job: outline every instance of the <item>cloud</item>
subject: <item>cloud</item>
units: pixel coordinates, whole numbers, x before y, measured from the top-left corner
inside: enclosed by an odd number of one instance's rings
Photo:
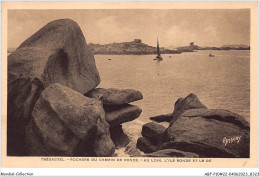
[[[89,39],[96,42],[101,43],[118,42],[122,42],[130,40],[133,40],[131,39],[134,33],[133,29],[130,28],[126,26],[122,25],[117,21],[115,16],[109,16],[98,20],[95,24],[94,22],[95,34],[96,32],[95,38],[93,35],[93,39]]]
[[[179,9],[157,10],[149,10],[139,9],[127,10],[91,9],[89,10],[12,10],[8,11],[8,47],[17,47],[17,46],[50,21],[62,18],[70,18],[76,21],[81,28],[87,42],[98,43],[103,44],[115,42],[120,42],[131,41],[136,38],[140,38],[145,43],[156,46],[156,38],[158,35],[160,42],[160,46],[181,46],[188,45],[192,41],[201,46],[220,46],[226,44],[244,44],[248,45],[250,42],[250,10],[244,10],[185,10]]]

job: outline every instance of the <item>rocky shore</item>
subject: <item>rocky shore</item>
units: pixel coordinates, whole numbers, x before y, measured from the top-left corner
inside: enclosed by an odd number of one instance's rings
[[[122,127],[127,123],[136,119],[142,114],[142,109],[132,103],[144,98],[140,91],[132,89],[102,88],[97,88],[101,80],[95,62],[91,47],[87,43],[78,24],[70,19],[62,19],[50,22],[26,40],[12,53],[8,57],[7,138],[7,156],[77,156],[88,157],[93,156],[98,157],[115,156],[115,149],[124,147],[128,151],[135,152],[139,149],[144,152],[143,157],[214,157],[223,158],[230,157],[244,158],[249,157],[250,127],[248,122],[241,116],[226,110],[216,109],[208,109],[195,94],[191,94],[184,98],[180,98],[175,102],[174,109],[172,113],[152,117],[151,120],[158,122],[169,122],[169,126],[165,127],[156,122],[150,122],[143,125],[141,135],[137,142],[132,142]],[[140,40],[135,40],[136,45],[143,45]],[[139,156],[141,154],[133,153]]]
[[[137,148],[146,153],[148,153],[144,156],[153,157],[200,157],[223,158],[249,158],[250,131],[250,127],[248,122],[244,118],[239,115],[226,110],[218,109],[209,109],[203,105],[195,94],[189,94],[187,97],[178,99],[175,104],[173,113],[154,117],[150,119],[158,122],[162,122],[164,121],[169,122],[169,126],[166,128],[159,124],[152,122],[143,125],[142,130],[142,137],[139,138],[137,142]]]

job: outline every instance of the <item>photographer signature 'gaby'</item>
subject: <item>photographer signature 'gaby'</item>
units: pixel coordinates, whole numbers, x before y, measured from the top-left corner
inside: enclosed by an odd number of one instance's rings
[[[236,143],[234,142],[239,143],[241,139],[241,136],[236,136],[234,137],[229,138],[225,137],[223,139],[223,143],[225,146],[230,143]]]

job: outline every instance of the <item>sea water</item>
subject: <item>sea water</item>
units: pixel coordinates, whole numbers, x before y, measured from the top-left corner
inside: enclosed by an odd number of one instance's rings
[[[141,130],[144,123],[150,122],[149,117],[170,113],[174,110],[174,104],[177,99],[181,97],[185,97],[190,93],[196,94],[202,103],[210,109],[226,109],[241,115],[247,120],[250,121],[250,50],[244,50],[211,51],[214,57],[209,57],[209,50],[178,54],[168,54],[162,55],[163,61],[152,60],[157,56],[153,55],[95,55],[96,63],[101,79],[101,84],[97,87],[105,88],[132,89],[136,89],[141,91],[143,95],[143,100],[131,103],[138,106],[143,110],[139,118],[131,122],[123,124],[124,129],[132,141],[136,141],[141,135]],[[161,123],[166,127],[169,125],[166,123]],[[124,154],[117,152],[122,156]]]

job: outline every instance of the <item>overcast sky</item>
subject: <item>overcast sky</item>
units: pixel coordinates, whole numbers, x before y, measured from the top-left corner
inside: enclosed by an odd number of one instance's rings
[[[175,46],[183,46],[188,45],[191,41],[200,46],[219,46],[227,44],[241,44],[250,45],[250,11],[246,9],[242,10],[8,10],[8,48],[18,47],[21,43],[49,22],[57,19],[66,18],[72,19],[78,23],[82,30],[86,39],[87,43],[98,43],[103,44],[115,42],[122,42],[131,41],[136,38],[140,38],[145,43],[155,46],[157,35],[159,38],[160,46],[164,47]]]

